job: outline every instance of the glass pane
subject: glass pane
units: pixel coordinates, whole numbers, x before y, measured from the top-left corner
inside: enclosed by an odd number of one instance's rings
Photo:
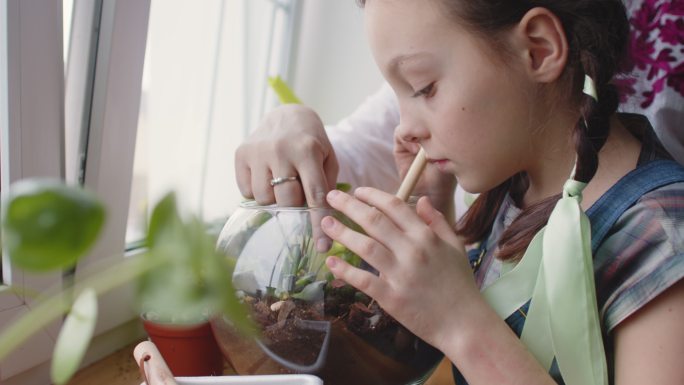
[[[181,0],[152,0],[143,81],[132,190],[126,239],[129,244],[142,238],[151,206],[169,191],[175,191],[182,210],[200,215],[208,222],[221,222],[234,210],[241,199],[234,177],[233,158],[235,150],[252,124],[252,116],[259,116],[272,102],[266,91],[266,77],[277,73],[287,59],[274,48],[281,45],[287,26],[286,17],[289,1],[274,2],[267,0],[204,0],[200,2]]]
[[[2,271],[4,263],[3,251],[2,242],[2,233],[0,230],[0,285],[1,287],[4,281],[3,271]],[[2,162],[2,135],[0,135],[0,186],[2,185],[2,178],[3,180],[2,171],[3,169],[1,164]],[[0,28],[5,28],[4,23],[0,18]],[[2,195],[2,191],[0,187],[0,195]],[[0,92],[5,92],[4,90],[0,90]],[[4,108],[0,108],[0,110],[5,110]]]
[[[66,69],[67,59],[70,45],[71,25],[73,9],[73,4],[74,0],[63,0],[63,37],[64,57],[65,67]]]

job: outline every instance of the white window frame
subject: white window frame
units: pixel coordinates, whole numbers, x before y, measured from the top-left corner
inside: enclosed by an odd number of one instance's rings
[[[0,129],[2,133],[2,194],[6,194],[12,183],[25,178],[38,177],[64,178],[64,133],[63,97],[64,79],[62,29],[62,1],[43,2],[16,0],[0,0],[0,25],[5,26],[0,31]],[[5,291],[0,297],[0,326],[28,311],[33,301],[32,296],[25,294],[30,291],[41,292],[61,282],[61,275],[57,273],[37,275],[24,273],[9,263],[7,251],[3,250],[3,281],[11,284],[19,292],[9,293],[6,286],[0,290]],[[0,382],[14,375],[48,360],[59,326],[58,321],[33,338],[0,363]]]
[[[107,209],[107,217],[102,235],[90,253],[77,265],[76,280],[82,279],[83,273],[114,260],[125,258],[125,236],[131,187],[146,40],[151,0],[107,0],[103,1],[83,0],[75,0],[74,5],[73,32],[82,35],[82,39],[73,39],[69,54],[67,74],[66,121],[79,129],[71,135],[79,135],[75,143],[80,143],[77,160],[71,162],[71,167],[80,163],[86,168],[83,174],[75,172],[71,178],[78,178],[87,189],[94,192],[103,202]],[[128,285],[99,297],[100,309],[95,333],[100,334],[123,324],[138,316],[133,310],[133,285]],[[99,34],[95,43],[87,32],[95,30],[96,23]],[[87,58],[95,58],[94,66]]]
[[[0,16],[6,21],[7,29],[0,32],[0,48],[8,52],[0,61],[2,97],[0,114],[2,133],[2,191],[6,192],[11,182],[28,177],[50,176],[83,185],[101,198],[109,211],[102,235],[93,249],[76,268],[76,280],[82,280],[84,272],[125,256],[125,235],[130,196],[145,49],[151,0],[74,0],[71,36],[65,80],[63,42],[63,1],[0,0]],[[0,383],[25,383],[24,379],[31,378],[31,383],[46,383],[47,365],[59,326],[57,322],[0,364]],[[132,285],[99,298],[100,312],[96,335],[104,336],[137,317],[133,310]],[[44,290],[61,282],[61,274],[31,276],[7,265],[3,269],[5,280],[21,287]],[[289,77],[290,51],[301,0],[275,1],[280,7],[289,3],[289,29],[285,36],[286,44],[278,59],[269,62],[265,69],[280,67],[285,70],[284,77]],[[21,292],[16,295],[0,296],[0,326],[30,308],[31,300]],[[119,345],[95,349],[106,354],[127,341],[113,341]],[[68,147],[65,153],[65,120],[68,128],[66,132]]]
[[[98,243],[76,269],[76,281],[80,280],[84,271],[108,260],[124,258],[124,243],[138,115],[141,81],[150,1],[146,0],[75,0],[65,97],[62,1],[0,0],[0,15],[8,29],[0,31],[0,76],[0,109],[0,127],[2,131],[2,193],[6,192],[13,181],[29,177],[48,176],[82,184],[101,198],[108,210],[107,222]],[[44,332],[29,341],[0,363],[0,383],[49,383],[48,362],[61,323],[57,322]],[[131,287],[99,297],[100,311],[96,332],[108,346],[90,346],[100,357],[128,342],[107,337],[118,327],[131,328],[130,320],[138,316],[133,311]],[[31,299],[23,293],[23,288],[41,291],[60,284],[61,274],[33,276],[14,268],[3,258],[4,281],[20,288],[19,293],[0,296],[0,327],[30,309]],[[69,148],[71,156],[65,161],[65,119],[71,129],[66,134],[79,148]],[[90,354],[86,361],[98,358]]]

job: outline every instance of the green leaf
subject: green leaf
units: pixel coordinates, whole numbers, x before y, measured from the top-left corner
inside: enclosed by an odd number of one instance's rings
[[[300,291],[305,287],[314,281],[316,277],[316,275],[312,273],[310,273],[299,279],[295,282],[295,286],[294,290],[295,292]]]
[[[194,323],[203,321],[217,314],[223,314],[232,319],[238,328],[244,331],[250,331],[245,305],[239,302],[231,281],[233,266],[229,258],[216,250],[216,239],[208,233],[204,224],[195,217],[184,220],[179,217],[174,196],[170,193],[155,207],[150,223],[147,259],[162,261],[159,267],[143,275],[138,287],[139,298],[142,303],[143,311],[151,313],[162,322],[177,323]]]
[[[297,97],[287,84],[278,76],[273,77],[269,77],[268,82],[271,87],[276,94],[282,104],[302,104],[301,100]]]
[[[322,300],[324,296],[324,288],[327,282],[325,281],[315,281],[315,282],[308,284],[301,292],[293,294],[292,297],[306,301],[315,301]]]
[[[51,375],[52,381],[56,384],[65,384],[74,374],[77,370],[84,356],[94,331],[98,313],[97,298],[94,289],[87,288],[83,291],[76,300],[71,310],[64,323],[57,340],[53,356],[51,371]]]
[[[180,224],[181,220],[177,208],[175,193],[171,192],[165,195],[155,206],[150,217],[147,239],[148,246],[154,246],[163,233],[178,231],[177,228]]]
[[[340,182],[336,184],[336,189],[345,192],[349,192],[351,189],[351,184],[347,183]]]
[[[3,239],[12,260],[18,266],[29,271],[46,271],[71,267],[86,253],[96,240],[105,219],[105,208],[96,196],[79,187],[66,186],[62,181],[43,179],[29,179],[20,181],[12,185],[9,196],[4,203],[2,222],[4,232]]]

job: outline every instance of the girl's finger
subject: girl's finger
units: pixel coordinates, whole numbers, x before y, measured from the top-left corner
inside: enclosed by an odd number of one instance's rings
[[[388,291],[383,281],[377,276],[367,271],[354,267],[337,257],[331,256],[326,259],[326,264],[335,277],[341,279],[371,297],[379,301],[378,295],[379,296]]]
[[[395,265],[391,252],[383,245],[377,241],[367,236],[357,232],[349,228],[331,216],[327,216],[322,220],[321,225],[325,233],[342,244],[347,246],[350,250],[363,258],[370,265],[380,272],[387,273],[388,269]]]
[[[460,245],[461,243],[455,232],[442,213],[433,207],[429,197],[423,196],[418,201],[416,207],[416,211],[421,219],[442,239],[453,245]]]
[[[418,226],[424,226],[424,224],[415,214],[414,208],[407,204],[397,197],[393,195],[374,188],[366,187],[359,187],[354,192],[354,196],[361,201],[373,207],[375,207],[387,215],[387,216],[396,227],[406,232],[410,231]]]
[[[329,204],[334,208],[340,211],[361,227],[369,235],[380,242],[389,249],[394,250],[398,247],[406,246],[405,239],[400,230],[387,216],[382,210],[370,206],[346,193],[336,190],[332,190],[327,196]]]

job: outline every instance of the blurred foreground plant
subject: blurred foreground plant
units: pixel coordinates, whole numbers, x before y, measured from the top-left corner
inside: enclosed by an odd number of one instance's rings
[[[227,316],[237,328],[245,333],[254,333],[246,310],[236,297],[231,278],[234,266],[215,248],[215,239],[208,234],[203,223],[196,218],[184,219],[179,215],[174,194],[170,193],[157,204],[152,213],[146,239],[147,249],[142,255],[130,258],[116,258],[117,262],[93,273],[75,283],[69,280],[63,288],[38,300],[30,311],[3,328],[0,334],[0,361],[34,334],[58,318],[67,315],[56,343],[51,368],[52,381],[57,385],[66,383],[77,370],[92,337],[97,318],[97,296],[125,284],[137,284],[137,301],[141,311],[155,314],[156,319],[169,322],[190,316],[197,323],[202,317]],[[9,193],[2,201],[2,239],[4,248],[15,266],[31,272],[45,272],[73,268],[96,241],[105,220],[105,209],[97,197],[82,188],[69,186],[60,181],[40,179],[20,181],[12,185]]]

